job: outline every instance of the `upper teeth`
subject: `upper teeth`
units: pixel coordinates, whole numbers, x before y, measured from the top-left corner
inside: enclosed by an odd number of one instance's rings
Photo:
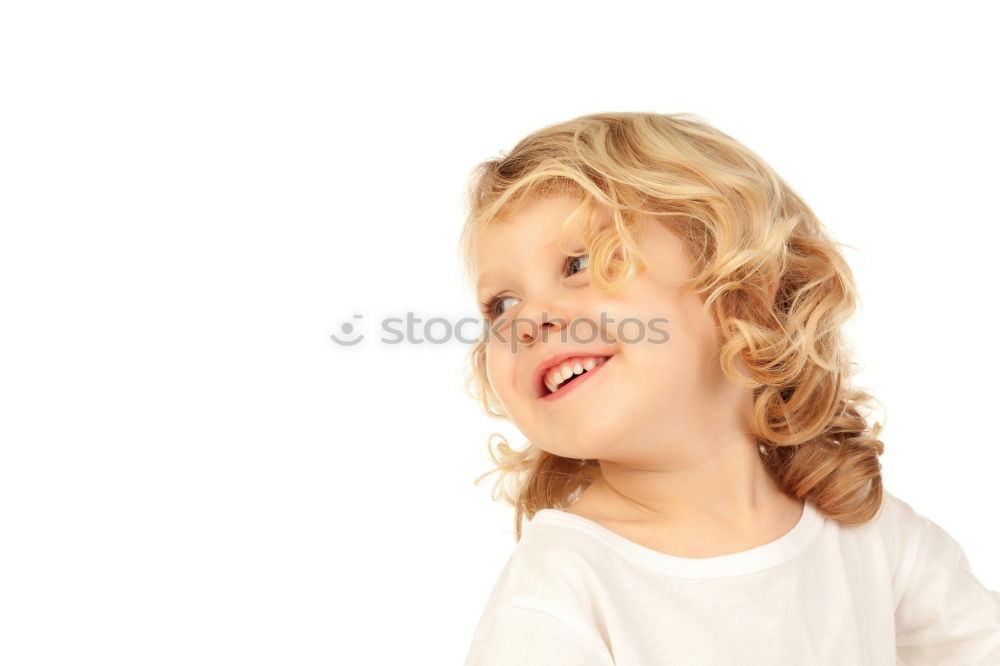
[[[544,383],[550,392],[555,392],[560,384],[571,377],[593,369],[606,359],[599,357],[580,357],[582,358],[570,359],[559,365],[548,370],[544,377]]]

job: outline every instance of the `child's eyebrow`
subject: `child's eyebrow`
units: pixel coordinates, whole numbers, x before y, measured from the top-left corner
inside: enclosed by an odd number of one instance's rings
[[[498,277],[492,272],[486,272],[482,274],[477,282],[476,291],[480,292],[494,283],[498,281]]]

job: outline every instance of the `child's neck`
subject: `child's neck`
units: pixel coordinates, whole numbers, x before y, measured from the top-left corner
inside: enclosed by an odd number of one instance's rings
[[[719,556],[745,550],[772,542],[790,531],[802,516],[803,501],[792,497],[779,488],[773,481],[761,485],[754,497],[753,507],[738,508],[730,515],[721,515],[716,511],[705,511],[704,507],[672,505],[670,511],[658,512],[630,501],[628,495],[610,485],[601,475],[595,480],[566,511],[588,519],[630,540],[655,550],[679,557],[699,558]]]

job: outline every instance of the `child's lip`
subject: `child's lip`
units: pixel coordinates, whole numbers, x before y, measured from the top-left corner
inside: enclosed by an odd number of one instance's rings
[[[574,352],[555,354],[539,364],[535,372],[534,385],[535,394],[539,397],[545,397],[549,395],[548,390],[544,383],[545,374],[552,368],[562,363],[571,358],[584,358],[588,357],[601,358],[606,362],[614,354],[583,350],[579,350]]]

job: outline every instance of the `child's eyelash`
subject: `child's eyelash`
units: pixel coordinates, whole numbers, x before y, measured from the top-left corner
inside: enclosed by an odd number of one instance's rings
[[[501,293],[490,297],[485,300],[480,302],[480,310],[483,316],[488,320],[492,320],[497,316],[496,309],[500,302],[506,298]],[[583,255],[569,256],[565,261],[564,268],[570,264],[573,260],[588,256],[584,253]],[[576,272],[581,272],[586,269],[583,268]]]
[[[495,311],[496,307],[502,299],[499,295],[495,295],[480,303],[480,310],[483,316],[487,319],[491,319],[496,316]]]

